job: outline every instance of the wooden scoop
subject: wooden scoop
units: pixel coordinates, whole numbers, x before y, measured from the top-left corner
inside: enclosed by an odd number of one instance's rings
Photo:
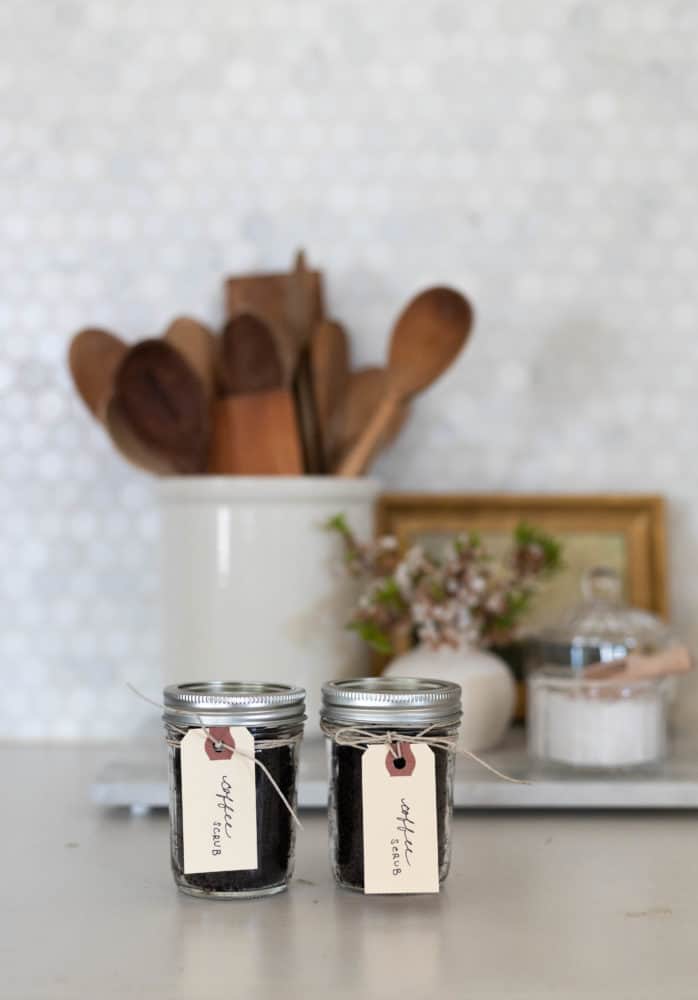
[[[693,662],[687,647],[675,645],[659,653],[646,655],[633,653],[608,663],[599,663],[588,666],[583,673],[585,679],[594,680],[638,681],[688,673],[693,667]]]
[[[163,338],[167,343],[174,347],[187,362],[201,381],[207,400],[211,400],[214,394],[215,382],[214,362],[215,356],[215,337],[212,331],[203,324],[189,317],[183,316],[175,319],[168,327]]]
[[[205,391],[201,381],[188,363],[172,345],[163,340],[151,339],[142,341],[131,348],[122,360],[115,376],[114,411],[119,417],[112,417],[121,426],[126,425],[146,448],[165,458],[178,473],[200,473],[205,465],[209,434],[209,414]]]
[[[318,422],[325,469],[331,466],[331,443],[333,415],[341,409],[349,375],[349,344],[344,328],[338,323],[329,320],[325,320],[315,327],[310,345],[310,361],[315,410]]]
[[[453,362],[469,337],[473,316],[471,306],[461,294],[450,288],[431,288],[413,299],[399,317],[394,327],[389,350],[388,369],[389,376],[386,394],[372,418],[337,471],[341,476],[357,476],[364,472],[378,448],[387,428],[402,404],[434,382]]]
[[[253,314],[243,313],[229,321],[222,333],[217,367],[219,386],[226,395],[215,404],[212,436],[209,457],[209,472],[220,475],[297,475],[304,471],[294,403],[289,387],[290,373],[273,332],[265,322]]]
[[[345,390],[337,408],[333,411],[329,427],[329,468],[333,471],[337,469],[353,447],[377,410],[387,391],[388,375],[386,368],[374,367],[367,367],[350,373],[346,383]],[[383,447],[392,442],[402,429],[409,413],[408,404],[403,404],[396,412],[394,417],[387,427],[379,445]]]
[[[115,375],[117,370],[128,350],[128,345],[114,334],[100,328],[87,328],[76,334],[71,341],[68,358],[70,371],[76,388],[84,403],[97,420],[104,423],[107,407],[112,395]]]

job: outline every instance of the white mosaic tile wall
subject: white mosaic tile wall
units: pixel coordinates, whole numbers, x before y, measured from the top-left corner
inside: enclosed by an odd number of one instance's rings
[[[156,531],[148,480],[120,463],[73,396],[63,363],[70,332],[91,321],[133,338],[158,331],[178,311],[216,322],[221,314],[220,279],[230,271],[283,266],[301,240],[328,274],[330,305],[352,330],[357,362],[379,360],[393,315],[414,289],[437,280],[468,290],[479,309],[476,336],[458,368],[420,401],[408,430],[380,469],[391,487],[477,490],[662,491],[671,498],[672,596],[677,626],[698,649],[698,482],[695,375],[698,364],[698,59],[698,6],[690,0],[380,0],[45,0],[4,0],[0,7],[0,551],[1,737],[109,738],[129,733],[146,712],[123,687],[125,677],[149,691],[157,687]],[[685,716],[698,717],[698,697],[684,699]]]

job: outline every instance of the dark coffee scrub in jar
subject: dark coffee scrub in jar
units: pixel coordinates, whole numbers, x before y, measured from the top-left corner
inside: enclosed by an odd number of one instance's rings
[[[460,687],[452,683],[428,679],[376,677],[329,682],[322,689],[321,725],[329,743],[330,774],[329,801],[330,861],[338,885],[370,893],[436,892],[448,872],[450,860],[450,829],[455,748],[461,711]]]
[[[255,897],[284,891],[292,874],[294,861],[296,790],[299,747],[303,732],[305,701],[305,690],[283,684],[212,681],[168,686],[164,693],[164,720],[169,756],[171,859],[175,882],[182,891],[200,897],[223,898]]]

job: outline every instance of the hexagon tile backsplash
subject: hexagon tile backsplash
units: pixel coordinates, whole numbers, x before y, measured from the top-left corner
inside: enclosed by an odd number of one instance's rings
[[[394,313],[414,290],[434,281],[450,282],[470,293],[479,312],[475,336],[460,364],[418,403],[407,431],[378,468],[390,487],[479,490],[658,491],[670,498],[672,595],[676,626],[697,648],[698,490],[695,372],[698,361],[698,129],[698,5],[684,0],[442,0],[407,5],[399,0],[203,0],[57,0],[44,4],[5,0],[0,7],[0,331],[0,531],[3,559],[0,641],[3,675],[0,736],[113,739],[133,733],[148,712],[123,686],[126,679],[152,694],[158,690],[156,519],[148,479],[120,462],[74,398],[63,363],[70,334],[85,323],[104,324],[132,338],[159,331],[179,311],[217,323],[222,311],[221,281],[228,272],[283,266],[301,241],[326,272],[330,306],[349,326],[358,363],[380,359]],[[683,701],[684,718],[698,717],[698,698],[689,686]]]

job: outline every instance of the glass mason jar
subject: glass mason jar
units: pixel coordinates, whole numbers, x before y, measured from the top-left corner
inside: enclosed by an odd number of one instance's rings
[[[304,689],[281,684],[213,681],[168,686],[164,692],[164,721],[169,753],[171,862],[175,882],[182,891],[200,897],[225,898],[255,897],[284,891],[292,874],[295,850],[295,825],[292,815],[262,767],[253,765],[256,818],[257,868],[226,871],[184,872],[184,829],[181,742],[190,730],[206,727],[222,739],[220,728],[245,727],[254,739],[254,758],[268,770],[292,808],[296,807],[296,783],[300,740],[303,732],[305,697]],[[186,820],[197,834],[197,827],[210,827],[212,811],[207,809],[206,814]],[[220,752],[224,745],[212,742],[213,749]]]
[[[394,733],[407,736],[418,736],[428,729],[428,736],[452,738],[451,748],[432,747],[435,762],[436,812],[439,882],[446,878],[450,864],[450,828],[453,806],[453,782],[455,747],[461,711],[460,686],[444,681],[397,677],[373,677],[330,682],[322,688],[321,724],[328,739],[330,769],[328,811],[331,869],[338,885],[355,890],[364,891],[364,855],[362,781],[362,758],[366,747],[343,745],[332,737],[341,729],[354,729],[379,737]]]
[[[560,667],[544,667],[528,677],[528,748],[530,757],[548,766],[603,771],[650,766],[659,763],[665,756],[667,745],[667,719],[672,677],[634,680],[624,679],[592,679]]]

